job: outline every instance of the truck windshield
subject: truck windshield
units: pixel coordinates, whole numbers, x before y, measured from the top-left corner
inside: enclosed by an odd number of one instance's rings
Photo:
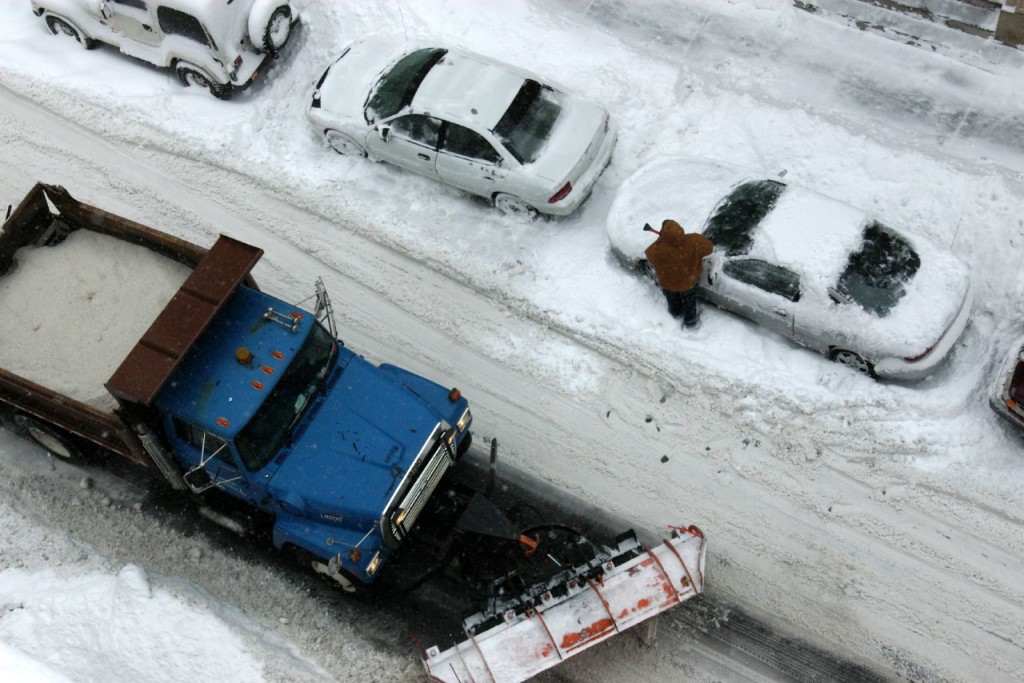
[[[336,343],[322,326],[317,324],[293,361],[266,400],[236,437],[236,446],[246,468],[251,471],[259,470],[267,464],[287,441],[294,426],[298,423],[333,366],[337,355]]]

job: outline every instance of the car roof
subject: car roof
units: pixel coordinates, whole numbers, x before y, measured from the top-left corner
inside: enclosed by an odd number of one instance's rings
[[[864,212],[844,203],[800,187],[788,186],[778,199],[774,208],[761,222],[754,235],[749,257],[759,258],[791,268],[806,278],[819,281],[823,287],[833,286],[848,261],[850,253],[856,250],[863,241],[863,231],[868,218]]]
[[[474,123],[488,130],[492,130],[504,114],[522,86],[527,74],[482,56],[460,50],[452,49],[430,72],[422,82],[412,102],[413,109],[439,116],[451,120]]]

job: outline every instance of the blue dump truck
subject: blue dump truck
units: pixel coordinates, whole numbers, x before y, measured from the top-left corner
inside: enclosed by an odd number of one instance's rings
[[[521,681],[702,591],[706,542],[697,527],[677,528],[661,546],[646,549],[630,531],[605,544],[592,543],[560,523],[524,528],[488,496],[489,491],[454,479],[457,465],[471,444],[472,415],[462,393],[397,367],[370,363],[338,340],[331,302],[320,279],[306,309],[261,292],[250,274],[263,251],[224,235],[208,250],[76,200],[63,187],[37,184],[7,217],[0,238],[0,314],[7,322],[0,343],[0,409],[15,428],[61,459],[129,463],[160,473],[169,486],[196,500],[210,519],[241,532],[256,523],[269,530],[275,547],[293,553],[349,591],[375,584],[390,566],[415,566],[419,581],[427,570],[487,567],[487,596],[481,612],[464,620],[466,640],[445,650],[434,646],[424,652],[424,665],[432,680]],[[492,547],[455,542],[456,537],[489,538]]]

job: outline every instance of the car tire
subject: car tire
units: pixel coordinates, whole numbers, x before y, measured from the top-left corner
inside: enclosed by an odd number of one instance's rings
[[[191,66],[180,65],[176,67],[177,75],[181,83],[186,87],[196,87],[207,90],[213,95],[219,99],[228,99],[230,96],[230,90],[224,86],[213,81],[205,74]]]
[[[87,37],[81,29],[69,20],[52,15],[47,15],[45,20],[48,28],[53,35],[59,35],[63,34],[75,38],[76,41],[86,49],[91,49],[96,46],[96,41]]]
[[[499,193],[494,196],[493,203],[495,207],[505,215],[510,217],[530,220],[534,220],[538,218],[539,214],[538,210],[517,197],[506,193]]]
[[[844,349],[832,349],[829,355],[830,360],[873,378],[876,377],[874,367],[871,363],[855,352]]]
[[[328,145],[337,153],[345,156],[364,157],[368,156],[366,150],[355,140],[351,137],[337,130],[329,129],[325,133],[325,139]]]
[[[289,38],[292,26],[290,6],[282,5],[275,9],[271,15],[263,32],[262,47],[264,52],[272,56],[276,56],[284,46]]]
[[[83,462],[82,452],[77,448],[68,435],[32,417],[25,415],[17,415],[15,419],[15,423],[20,431],[46,450],[51,454],[59,459],[72,464]]]

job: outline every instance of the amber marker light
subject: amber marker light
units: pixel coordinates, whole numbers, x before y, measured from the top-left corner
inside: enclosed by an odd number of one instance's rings
[[[452,388],[449,393],[449,399],[452,403],[458,401],[461,397],[461,391],[457,388]]]

